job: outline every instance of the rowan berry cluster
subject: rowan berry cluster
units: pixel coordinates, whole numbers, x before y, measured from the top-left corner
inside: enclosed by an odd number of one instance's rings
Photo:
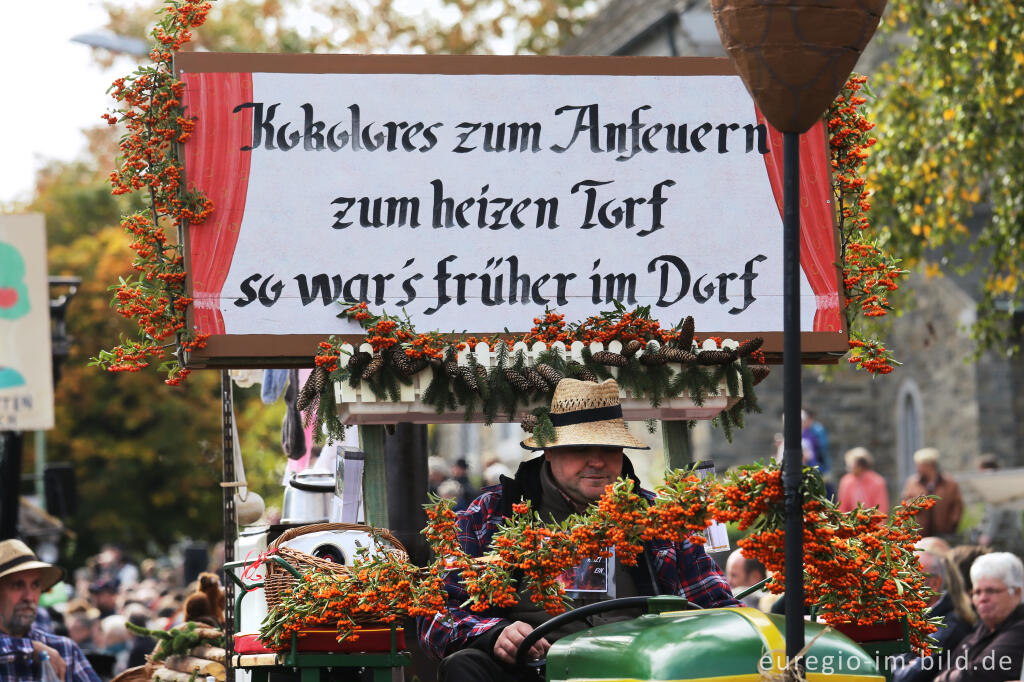
[[[927,652],[932,643],[928,636],[936,630],[936,624],[922,615],[932,595],[914,552],[920,533],[915,518],[918,512],[933,505],[935,498],[918,498],[896,508],[890,516],[863,507],[844,514],[828,499],[819,473],[813,467],[805,467],[803,473],[803,565],[805,573],[805,604],[830,625],[849,623],[864,625],[907,619],[912,646]],[[784,497],[780,468],[775,462],[739,468],[720,487],[712,503],[715,520],[738,523],[740,529],[753,529],[752,533],[737,543],[746,557],[760,560],[772,574],[766,589],[781,594],[785,585],[785,540]]]
[[[908,273],[900,267],[900,261],[892,257],[869,238],[870,191],[863,176],[869,149],[877,141],[868,135],[875,125],[865,118],[862,109],[867,100],[858,94],[866,84],[867,77],[852,75],[830,108],[827,118],[833,176],[833,193],[838,212],[843,270],[843,282],[848,329],[853,330],[853,323],[858,317],[875,318],[885,316],[892,308],[888,297],[898,289],[900,279]],[[851,331],[851,354],[848,362],[874,374],[889,374],[898,363],[879,341],[865,339],[861,334]]]
[[[560,523],[543,520],[528,502],[516,503],[483,557],[469,557],[461,548],[452,500],[436,499],[426,507],[428,523],[424,533],[434,553],[434,561],[422,569],[387,554],[360,559],[352,570],[341,574],[312,571],[268,618],[260,635],[265,641],[286,648],[292,633],[320,625],[337,625],[340,640],[354,637],[359,623],[391,623],[404,616],[428,616],[446,610],[445,573],[456,570],[468,597],[461,607],[474,611],[512,607],[526,596],[552,614],[562,612],[570,602],[566,596],[567,577],[583,560],[613,556],[625,565],[634,565],[644,543],[654,539],[701,544],[712,518],[754,531],[738,543],[746,556],[762,561],[774,576],[767,589],[781,593],[785,582],[783,491],[780,467],[774,463],[759,463],[734,470],[722,483],[687,470],[668,471],[664,485],[657,487],[653,500],[644,499],[630,479],[617,479],[594,505]],[[847,623],[868,624],[906,618],[913,646],[927,651],[935,624],[922,615],[931,596],[913,550],[920,536],[914,515],[935,503],[933,498],[920,498],[895,509],[890,517],[866,508],[843,514],[825,496],[824,483],[812,467],[803,471],[804,563],[807,604],[829,624]]]
[[[118,168],[109,175],[115,195],[145,190],[148,210],[123,218],[121,227],[130,235],[135,255],[130,276],[122,277],[114,296],[115,311],[137,324],[137,338],[108,351],[101,351],[92,363],[113,372],[138,371],[157,361],[167,373],[166,383],[177,386],[187,375],[173,349],[176,344],[180,352],[204,348],[207,335],[193,334],[186,329],[186,310],[193,300],[185,295],[185,274],[180,244],[166,237],[168,229],[176,236],[185,223],[202,223],[213,210],[212,203],[199,192],[183,184],[183,169],[175,146],[187,142],[196,124],[195,118],[185,116],[182,100],[185,85],[173,75],[172,53],[191,39],[191,30],[204,23],[211,4],[205,0],[168,0],[160,13],[160,20],[151,34],[158,44],[150,53],[151,65],[142,66],[132,75],[115,80],[110,91],[118,106],[114,113],[102,116],[111,125],[122,125],[126,131],[119,143],[120,155]]]

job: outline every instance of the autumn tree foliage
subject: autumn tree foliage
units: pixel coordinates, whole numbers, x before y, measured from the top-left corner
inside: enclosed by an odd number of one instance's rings
[[[922,264],[930,274],[958,268],[982,273],[975,336],[983,347],[1003,343],[1014,330],[1007,323],[1024,302],[1024,131],[1021,114],[1024,103],[1024,7],[1014,1],[941,0],[933,2],[892,0],[885,20],[883,37],[893,54],[871,81],[878,97],[869,102],[870,116],[877,124],[878,143],[868,160],[877,223],[890,247],[910,264]]]

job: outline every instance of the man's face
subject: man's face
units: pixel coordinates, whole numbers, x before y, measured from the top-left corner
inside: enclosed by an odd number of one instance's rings
[[[741,588],[750,586],[749,576],[745,570],[744,558],[734,553],[730,555],[726,563],[726,568],[725,572],[727,581],[732,588]]]
[[[981,578],[973,583],[972,601],[980,619],[991,630],[1004,621],[1015,608],[1020,604],[1021,598],[1020,588],[1010,588],[1001,580],[993,578]]]
[[[94,604],[101,609],[108,610],[116,609],[117,599],[117,592],[104,588],[93,595]]]
[[[15,636],[22,636],[26,635],[35,619],[42,588],[43,571],[39,569],[32,569],[11,574],[0,579],[0,631]]]
[[[576,447],[556,448],[545,451],[545,458],[549,462],[554,479],[562,490],[574,501],[580,504],[588,504],[595,501],[601,497],[606,487],[622,474],[623,450],[619,448],[589,447]]]

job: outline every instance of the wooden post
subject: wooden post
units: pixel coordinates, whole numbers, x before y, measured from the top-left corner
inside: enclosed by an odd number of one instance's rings
[[[381,425],[362,425],[358,427],[360,447],[365,454],[363,477],[363,494],[366,524],[371,526],[385,528],[389,526],[387,499],[387,461],[385,451],[385,427]]]
[[[663,421],[661,425],[663,441],[664,462],[667,469],[675,469],[684,467],[692,463],[692,455],[689,430],[689,425],[687,421]]]

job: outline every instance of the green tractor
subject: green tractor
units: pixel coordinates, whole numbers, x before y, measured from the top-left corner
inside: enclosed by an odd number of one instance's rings
[[[693,681],[782,682],[785,665],[784,616],[765,614],[754,608],[720,608],[703,610],[680,597],[632,597],[591,604],[555,617],[534,630],[520,645],[518,661],[524,666],[545,666],[547,682],[586,682]],[[805,679],[810,682],[885,682],[878,657],[893,652],[882,647],[870,653],[843,634],[809,621],[806,625]],[[526,662],[527,652],[535,642],[568,623],[599,613],[641,607],[648,612],[634,619],[611,622],[569,635],[552,644],[544,661]]]

